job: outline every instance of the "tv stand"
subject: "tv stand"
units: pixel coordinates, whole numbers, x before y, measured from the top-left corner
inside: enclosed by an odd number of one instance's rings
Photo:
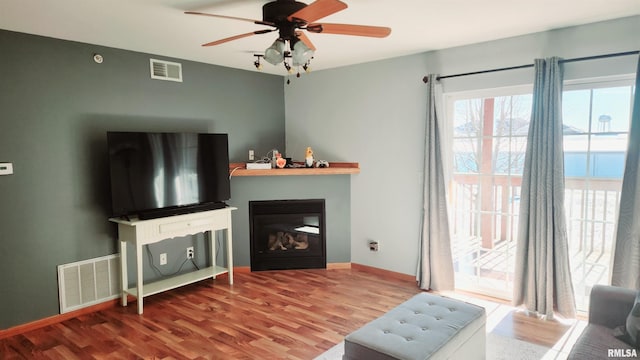
[[[137,314],[143,314],[143,297],[155,294],[209,278],[215,279],[217,275],[228,273],[229,284],[233,284],[232,224],[231,217],[231,211],[237,209],[233,207],[227,207],[222,209],[158,218],[149,220],[112,218],[108,220],[118,224],[119,245],[120,249],[121,285],[122,306],[127,306],[127,296],[131,295],[137,298]],[[143,284],[143,246],[167,239],[208,232],[211,244],[210,249],[211,266],[203,269],[152,282],[147,284]],[[216,230],[225,230],[227,244],[227,268],[216,266]],[[127,243],[131,243],[135,247],[136,257],[136,286],[129,289],[128,282],[127,254]]]

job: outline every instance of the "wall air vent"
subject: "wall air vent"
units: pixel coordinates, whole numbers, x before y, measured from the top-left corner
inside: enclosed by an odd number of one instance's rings
[[[182,82],[182,68],[180,63],[171,62],[160,60],[154,59],[150,59],[150,66],[151,78],[154,79]]]
[[[119,297],[120,293],[120,286],[119,271],[120,258],[119,254],[115,254],[106,256],[62,265],[58,265],[58,279],[60,306],[60,313],[64,313],[93,305]]]

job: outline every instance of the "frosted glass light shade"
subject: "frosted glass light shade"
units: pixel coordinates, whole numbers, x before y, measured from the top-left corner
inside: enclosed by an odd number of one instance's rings
[[[307,46],[303,41],[297,41],[294,45],[292,52],[292,61],[294,66],[301,66],[307,63],[314,55],[314,51]]]
[[[272,64],[272,65],[276,65],[284,60],[285,46],[285,42],[281,39],[277,39],[270,47],[265,50],[264,60]]]

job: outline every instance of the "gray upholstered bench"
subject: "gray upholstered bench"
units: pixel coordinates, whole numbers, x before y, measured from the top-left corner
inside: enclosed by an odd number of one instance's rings
[[[344,360],[379,360],[402,359],[408,360],[429,359],[485,359],[485,328],[486,316],[484,308],[447,297],[425,293],[420,293],[352,333],[346,336]]]

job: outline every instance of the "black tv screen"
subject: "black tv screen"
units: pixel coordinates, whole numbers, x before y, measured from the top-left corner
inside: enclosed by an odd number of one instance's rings
[[[107,132],[107,138],[109,155],[112,205],[113,216],[135,217],[145,219],[225,207],[224,201],[230,198],[228,134],[190,133],[113,132]]]

